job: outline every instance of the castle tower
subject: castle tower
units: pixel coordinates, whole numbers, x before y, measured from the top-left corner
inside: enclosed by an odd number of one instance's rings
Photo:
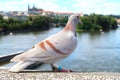
[[[28,11],[30,11],[30,6],[28,4]]]

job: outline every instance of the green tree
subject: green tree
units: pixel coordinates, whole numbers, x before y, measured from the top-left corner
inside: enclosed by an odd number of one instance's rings
[[[50,28],[49,23],[49,19],[47,17],[43,16],[37,16],[33,19],[31,28],[37,30],[38,29],[42,30],[49,29]]]
[[[0,20],[3,20],[3,16],[1,14],[0,16]]]
[[[113,18],[111,18],[111,28],[113,29],[117,29],[118,28],[116,20]]]
[[[81,20],[83,24],[81,25],[76,26],[78,27],[78,29],[91,31],[98,30],[102,29],[103,30],[115,29],[119,26],[117,26],[117,22],[116,22],[115,18],[108,16],[100,15],[96,14],[92,13],[94,14],[90,14],[89,16],[85,16],[81,17]]]

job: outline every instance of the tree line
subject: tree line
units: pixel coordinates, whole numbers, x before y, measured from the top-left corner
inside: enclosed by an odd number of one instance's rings
[[[50,29],[50,27],[54,26],[50,24],[60,24],[57,26],[64,25],[65,25],[68,19],[69,18],[64,17],[66,18],[60,18],[50,17],[40,16],[28,17],[28,19],[23,21],[23,20],[16,19],[12,18],[8,18],[7,20],[3,19],[3,17],[4,16],[0,15],[0,30],[6,31],[15,30],[45,30]],[[85,16],[81,17],[81,21],[82,23],[80,26],[78,23],[77,28],[79,30],[85,30],[89,31],[100,30],[100,29],[105,30],[113,29],[117,29],[118,25],[117,27],[117,23],[114,17],[112,16],[108,16],[95,14],[92,14],[88,15],[83,15]]]
[[[7,31],[16,30],[20,31],[18,30],[46,30],[51,28],[49,27],[53,27],[53,24],[60,24],[55,27],[62,25],[65,25],[68,19],[69,18],[58,18],[52,17],[40,16],[28,17],[28,19],[26,20],[21,20],[13,18],[3,19],[3,17],[4,16],[0,15],[0,30]]]
[[[12,30],[39,30],[37,29],[41,30],[45,30],[50,28],[49,23],[50,23],[50,19],[48,17],[42,16],[28,17],[28,20],[21,20],[13,18],[9,18],[6,20],[2,18],[4,17],[0,16],[0,29],[5,30],[3,31]]]
[[[94,14],[95,13],[92,14],[83,16],[82,18],[81,16],[81,20],[82,24],[81,25],[77,25],[77,29],[80,30],[94,31],[97,30],[104,30],[117,29],[118,28],[116,19],[112,16],[108,15],[104,15]]]

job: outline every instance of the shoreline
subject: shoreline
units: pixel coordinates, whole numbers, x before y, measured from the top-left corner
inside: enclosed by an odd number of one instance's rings
[[[4,34],[17,33],[26,33],[33,32],[37,32],[42,31],[40,32],[45,31],[50,29],[45,29],[47,30],[10,30],[4,31],[0,31],[0,34]]]
[[[49,72],[33,71],[27,71],[26,73],[26,71],[19,73],[12,73],[7,71],[9,70],[5,69],[0,69],[0,80],[120,80],[120,73],[108,72],[72,72],[68,73],[58,72]]]

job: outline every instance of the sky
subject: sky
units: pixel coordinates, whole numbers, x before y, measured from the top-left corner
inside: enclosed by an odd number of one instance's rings
[[[67,12],[80,13],[82,12],[84,14],[89,14],[93,13],[100,14],[105,14],[105,15],[109,14],[120,15],[120,0],[0,0],[0,11],[27,11],[28,7],[29,4],[30,6],[31,7],[36,6],[37,8],[41,8],[47,11],[62,12]]]

